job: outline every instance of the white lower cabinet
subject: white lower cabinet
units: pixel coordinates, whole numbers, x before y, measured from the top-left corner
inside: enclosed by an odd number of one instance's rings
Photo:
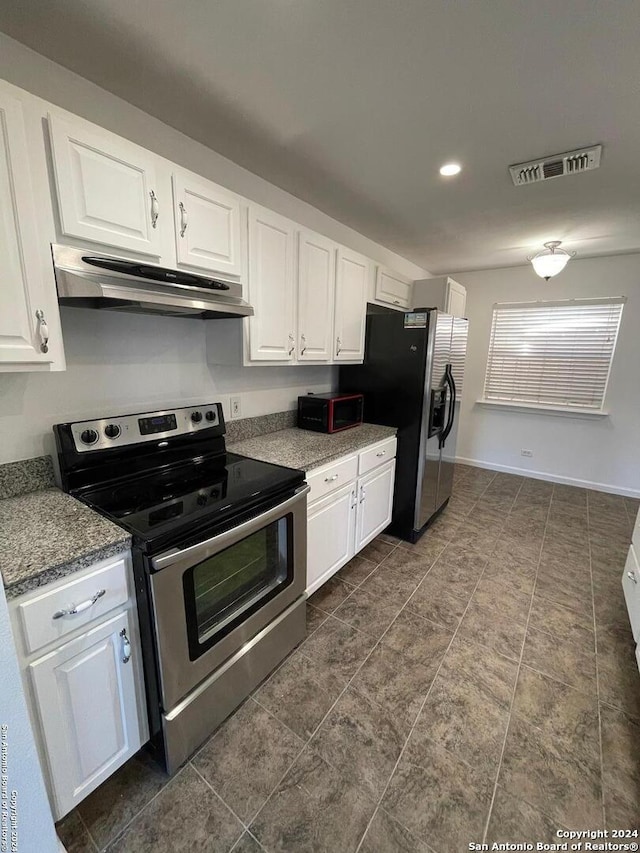
[[[103,561],[10,601],[12,626],[32,722],[54,817],[57,821],[63,817],[137,752],[148,738],[148,723],[136,604],[129,556],[125,555]]]
[[[137,694],[131,643],[132,631],[129,612],[124,611],[29,665],[52,783],[57,815],[67,814],[72,809],[141,747],[144,738],[139,722]]]
[[[354,555],[356,510],[357,506],[356,497],[357,484],[353,483],[329,496],[315,503],[308,513],[307,537],[308,545],[307,576],[307,590],[311,594]]]
[[[358,507],[356,533],[356,552],[360,550],[388,526],[391,521],[394,488],[395,466],[395,459],[358,480]]]
[[[394,488],[396,439],[392,438],[363,449],[359,454],[340,458],[310,474],[307,479],[311,487],[311,502],[308,508],[307,547],[307,595],[312,594],[367,544],[391,523]],[[357,471],[365,472],[358,477]]]

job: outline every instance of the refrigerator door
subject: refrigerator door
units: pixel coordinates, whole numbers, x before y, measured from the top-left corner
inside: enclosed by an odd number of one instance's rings
[[[452,325],[452,339],[450,359],[451,368],[450,399],[447,416],[447,425],[443,434],[443,441],[441,453],[441,465],[438,500],[439,507],[450,497],[452,491],[454,467],[456,456],[456,447],[460,405],[459,401],[462,389],[467,344],[468,320],[460,318],[453,318]]]
[[[419,531],[429,520],[446,498],[440,499],[441,461],[441,439],[442,429],[435,431],[429,428],[429,419],[425,418],[422,429],[418,480],[415,507],[414,528]],[[434,399],[441,398],[444,404],[442,427],[446,426],[450,408],[449,386],[447,382],[447,367],[450,363],[453,317],[433,311],[431,316],[435,321],[431,326],[430,334],[432,358],[427,364],[425,390],[431,405],[425,405],[425,412],[433,411]]]

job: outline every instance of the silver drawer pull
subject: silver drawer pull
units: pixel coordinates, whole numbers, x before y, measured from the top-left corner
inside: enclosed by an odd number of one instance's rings
[[[630,571],[627,573],[628,578],[634,582],[636,584],[638,582],[634,572]]]
[[[122,646],[122,662],[126,664],[131,658],[131,645],[125,629],[120,630],[120,635],[123,641]]]
[[[88,609],[94,605],[99,599],[105,595],[106,591],[105,589],[101,589],[91,598],[81,603],[70,609],[65,609],[57,611],[53,614],[53,619],[58,619],[70,615],[75,615]]]
[[[376,453],[377,458],[378,457],[384,457],[382,456],[386,455],[386,450],[382,450],[382,451]]]
[[[329,483],[334,481],[337,480],[339,475],[338,474],[334,474],[334,475],[325,478],[325,482]]]

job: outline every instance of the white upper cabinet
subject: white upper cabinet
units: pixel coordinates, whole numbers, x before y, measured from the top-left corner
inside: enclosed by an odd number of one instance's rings
[[[433,307],[445,313],[455,317],[464,318],[466,309],[466,290],[464,286],[447,276],[441,276],[414,282],[413,292],[413,307],[418,308],[424,308]]]
[[[328,361],[332,359],[336,261],[336,245],[330,240],[315,233],[300,231],[298,238],[298,361]]]
[[[156,156],[117,136],[80,119],[67,119],[57,115],[49,115],[49,122],[61,231],[64,235],[156,258],[162,255],[160,233],[158,226],[159,217],[169,215],[169,198],[158,190],[156,178]]]
[[[369,259],[341,246],[337,252],[335,314],[334,357],[335,361],[362,361],[364,357],[364,343],[366,319],[366,301],[371,271]]]
[[[255,316],[248,318],[249,354],[251,360],[292,362],[295,357],[296,342],[294,260],[294,226],[292,222],[268,210],[251,205],[249,209],[249,281],[248,298],[255,311]]]
[[[50,280],[46,280],[40,257],[41,248],[36,221],[35,202],[28,155],[24,118],[20,102],[0,88],[0,369],[10,369],[9,364],[28,369],[30,365],[53,363],[55,350],[61,351],[59,341],[53,346],[49,339],[51,331],[59,329],[57,314],[58,309],[52,270]]]
[[[412,281],[409,279],[383,266],[377,266],[376,272],[375,295],[376,300],[386,303],[398,308],[410,308],[412,291]]]
[[[174,217],[177,259],[178,265],[192,267],[206,271],[217,272],[226,276],[240,277],[242,270],[241,245],[241,210],[239,197],[208,181],[183,172],[174,172],[172,179],[173,183]]]

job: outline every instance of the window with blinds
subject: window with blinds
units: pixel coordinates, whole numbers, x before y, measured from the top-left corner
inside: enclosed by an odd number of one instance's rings
[[[619,297],[608,299],[502,304],[494,305],[493,317],[485,383],[484,398],[489,401],[511,402],[569,409],[602,410],[625,299]]]

